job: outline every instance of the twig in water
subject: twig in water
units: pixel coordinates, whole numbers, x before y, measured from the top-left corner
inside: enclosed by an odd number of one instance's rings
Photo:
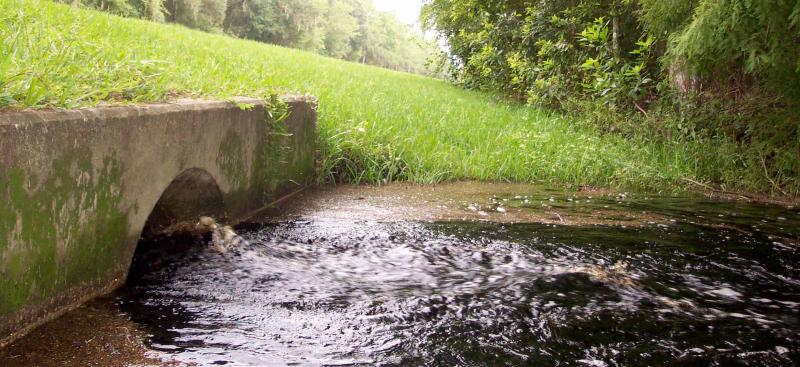
[[[774,189],[775,189],[785,196],[788,196],[776,183],[770,176],[766,165],[765,157],[762,154],[762,166],[764,169],[765,175],[766,177],[772,185]]]
[[[737,196],[742,199],[750,201],[755,201],[756,199],[752,197],[739,193],[723,190],[713,187],[707,184],[702,183],[688,178],[683,178],[682,180],[690,183],[704,188],[712,192],[729,195]]]

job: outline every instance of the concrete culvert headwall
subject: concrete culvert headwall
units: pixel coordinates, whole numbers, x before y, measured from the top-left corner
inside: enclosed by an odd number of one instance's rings
[[[0,113],[0,347],[33,327],[96,296],[109,292],[124,283],[139,238],[159,231],[175,223],[207,215],[233,222],[244,219],[284,196],[300,189],[314,181],[316,111],[314,102],[300,98],[286,98],[290,108],[289,117],[281,123],[270,121],[264,104],[257,100],[243,99],[237,103],[204,101],[184,101],[168,104],[96,108],[66,111],[35,111]],[[247,109],[239,108],[243,104],[252,105]]]

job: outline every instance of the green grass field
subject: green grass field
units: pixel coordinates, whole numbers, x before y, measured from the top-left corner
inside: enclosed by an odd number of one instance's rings
[[[324,172],[330,172],[324,179],[337,178],[346,181],[376,183],[399,179],[425,183],[462,179],[538,182],[566,185],[589,185],[671,192],[686,188],[685,179],[720,184],[731,190],[768,191],[769,187],[752,182],[753,170],[737,162],[737,148],[733,144],[635,139],[600,134],[579,120],[512,103],[488,94],[466,91],[437,80],[328,58],[309,53],[190,30],[182,27],[116,17],[97,12],[74,9],[46,1],[0,0],[0,106],[7,108],[71,108],[95,105],[103,101],[134,103],[166,100],[176,95],[226,99],[232,96],[263,96],[273,91],[307,93],[319,97],[319,129]]]

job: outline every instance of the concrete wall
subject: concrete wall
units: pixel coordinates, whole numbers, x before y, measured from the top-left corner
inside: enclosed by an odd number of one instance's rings
[[[151,213],[161,221],[178,220],[200,210],[235,221],[244,218],[281,196],[311,182],[314,176],[316,115],[314,102],[289,98],[290,116],[280,125],[268,120],[265,106],[256,100],[239,100],[255,106],[247,111],[229,102],[183,101],[172,104],[98,108],[67,111],[40,111],[0,113],[0,346],[40,323],[91,298],[108,292],[123,284],[139,239]],[[161,208],[154,211],[161,198]]]

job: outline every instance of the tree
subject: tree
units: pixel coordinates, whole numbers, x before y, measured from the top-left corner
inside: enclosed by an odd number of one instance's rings
[[[668,79],[670,75],[702,80],[698,85],[725,90],[730,89],[729,79],[749,86],[764,86],[792,101],[800,98],[800,1],[701,0],[428,0],[423,9],[424,25],[438,32],[449,47],[453,78],[469,88],[500,90],[538,103],[543,101],[556,105],[567,96],[578,96],[641,108],[637,103],[656,92],[655,81]],[[655,62],[659,57],[663,61],[660,66]]]
[[[342,0],[330,0],[326,16],[325,39],[325,54],[333,57],[345,59],[351,52],[352,42],[359,29],[359,22],[353,14],[354,8],[350,3]]]
[[[427,59],[435,54],[436,45],[425,42],[408,27],[402,24],[391,15],[375,10],[370,0],[77,0],[78,4],[126,16],[139,17],[155,21],[175,22],[190,27],[212,32],[221,32],[238,37],[325,54],[333,57],[402,70],[424,73]]]
[[[221,30],[225,19],[227,4],[227,0],[166,0],[165,5],[167,14],[166,21],[175,22],[185,25],[189,27],[201,29],[207,31],[217,31]]]

